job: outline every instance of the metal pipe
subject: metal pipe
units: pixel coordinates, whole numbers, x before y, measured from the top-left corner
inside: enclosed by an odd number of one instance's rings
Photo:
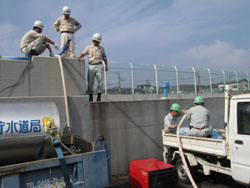
[[[236,78],[237,86],[237,90],[239,90],[238,75],[237,71],[234,71]]]
[[[158,72],[156,64],[154,64],[155,75],[156,83],[156,92],[158,95],[159,91],[158,78]]]
[[[223,76],[224,82],[224,90],[225,92],[226,83],[226,79],[224,70],[222,69]]]
[[[179,84],[178,71],[177,66],[174,66],[176,73],[176,82],[177,94],[179,93]]]
[[[212,85],[211,72],[209,68],[208,69],[209,76],[210,86],[210,92],[212,93],[213,92],[212,89]]]
[[[134,94],[134,77],[133,66],[131,62],[129,63],[130,65],[131,71],[131,75],[132,89],[132,94]]]
[[[164,93],[164,98],[167,98],[168,96],[168,92],[169,82],[165,82],[163,85]]]
[[[195,94],[197,94],[197,88],[196,77],[196,73],[194,67],[192,67],[192,68],[194,75],[194,82],[195,90]]]
[[[248,82],[247,86],[248,84],[248,90],[250,90],[249,81],[249,74],[250,73],[246,72]]]

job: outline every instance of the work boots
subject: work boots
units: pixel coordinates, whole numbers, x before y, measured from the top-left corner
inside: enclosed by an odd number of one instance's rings
[[[96,101],[101,101],[101,93],[98,93]]]
[[[93,100],[93,94],[89,94],[89,101],[92,102]]]
[[[98,92],[96,101],[101,101],[101,93],[99,93]],[[93,102],[93,94],[89,94],[89,101],[92,102]]]

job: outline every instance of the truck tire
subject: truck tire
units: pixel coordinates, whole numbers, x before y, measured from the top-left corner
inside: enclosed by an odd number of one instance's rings
[[[176,162],[175,166],[176,166],[177,173],[179,182],[187,184],[191,183],[190,182],[190,181],[187,174],[183,163],[180,157]],[[191,172],[191,169],[190,170]]]

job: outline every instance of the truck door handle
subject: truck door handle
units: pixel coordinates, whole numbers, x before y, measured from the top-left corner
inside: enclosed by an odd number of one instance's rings
[[[243,145],[243,141],[241,140],[235,140],[235,144],[238,144]]]

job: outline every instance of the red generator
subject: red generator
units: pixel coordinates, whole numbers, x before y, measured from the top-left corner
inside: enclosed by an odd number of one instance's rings
[[[129,163],[129,178],[130,188],[159,188],[174,187],[176,186],[178,181],[177,174],[175,166],[156,159],[154,158],[146,158],[148,159],[143,159],[131,161]]]

